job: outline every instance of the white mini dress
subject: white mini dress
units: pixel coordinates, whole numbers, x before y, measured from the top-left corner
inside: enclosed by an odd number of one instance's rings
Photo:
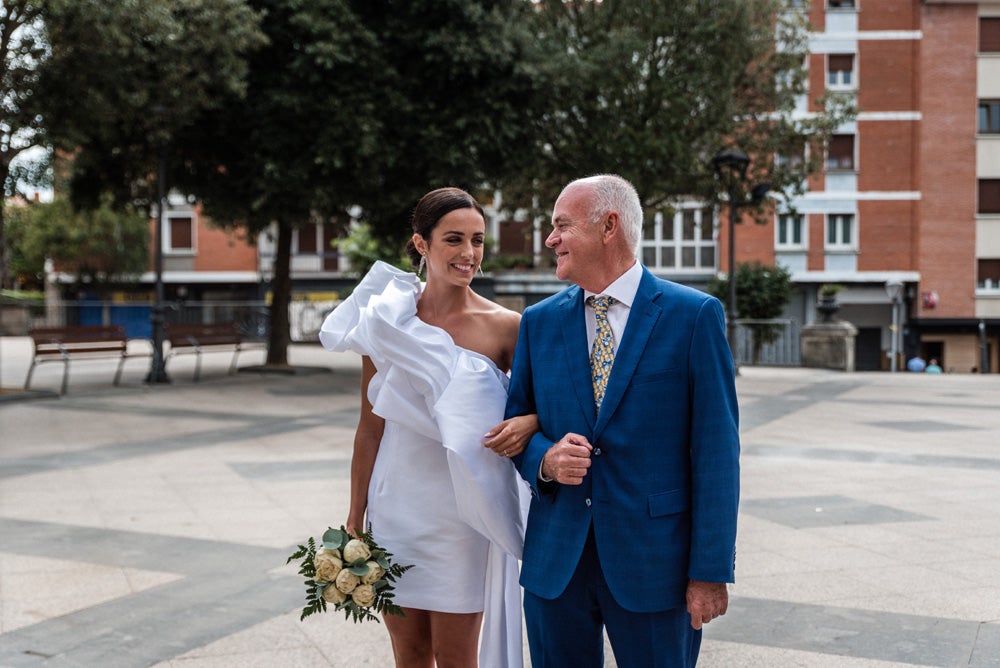
[[[379,261],[323,324],[319,337],[324,347],[336,351],[351,350],[370,357],[378,372],[369,383],[368,396],[375,413],[386,421],[368,492],[367,517],[374,539],[390,553],[395,563],[414,565],[397,581],[394,602],[403,607],[454,613],[485,612],[479,660],[483,668],[522,665],[521,607],[517,563],[521,556],[530,491],[509,460],[500,457],[482,445],[485,433],[503,419],[508,379],[487,356],[458,347],[448,333],[417,318],[416,305],[423,286],[418,277]]]

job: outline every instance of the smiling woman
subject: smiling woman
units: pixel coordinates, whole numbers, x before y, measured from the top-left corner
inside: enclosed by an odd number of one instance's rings
[[[426,281],[379,261],[324,323],[319,339],[334,351],[350,349],[363,355],[362,409],[353,451],[350,507],[345,527],[353,532],[369,529],[374,539],[402,563],[414,565],[393,594],[407,616],[384,618],[399,665],[460,665],[475,665],[481,625],[483,630],[479,665],[522,666],[521,615],[516,561],[520,557],[528,491],[509,460],[522,452],[538,425],[534,414],[503,421],[507,382],[521,317],[474,292],[470,286],[484,256],[485,222],[482,207],[466,191],[448,187],[425,194],[414,209],[408,255]]]

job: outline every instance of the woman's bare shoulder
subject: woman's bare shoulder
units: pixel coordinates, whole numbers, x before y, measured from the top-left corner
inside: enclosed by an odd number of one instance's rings
[[[490,320],[493,325],[498,327],[509,328],[513,327],[515,330],[519,327],[521,316],[519,312],[510,309],[490,300],[484,298],[482,315]]]

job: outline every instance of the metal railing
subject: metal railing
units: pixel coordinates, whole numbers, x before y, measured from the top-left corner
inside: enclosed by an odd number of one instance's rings
[[[794,319],[773,319],[765,320],[737,319],[735,323],[734,340],[734,359],[739,366],[753,365],[754,326],[773,326],[779,328],[778,337],[774,342],[762,344],[756,364],[762,366],[801,366],[800,324]]]

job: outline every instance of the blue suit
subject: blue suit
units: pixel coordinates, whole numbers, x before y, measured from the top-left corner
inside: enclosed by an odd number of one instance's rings
[[[656,278],[645,267],[619,346],[600,413],[595,416],[582,289],[573,286],[524,311],[514,360],[506,416],[537,413],[541,425],[524,452],[513,460],[533,491],[527,528],[520,581],[526,591],[544,600],[561,597],[572,579],[591,530],[602,571],[614,600],[627,611],[645,613],[684,607],[688,581],[733,582],[739,479],[738,411],[732,360],[726,339],[723,310],[719,301],[700,291]],[[571,431],[584,436],[592,443],[591,467],[580,486],[539,482],[541,460],[552,444]]]

